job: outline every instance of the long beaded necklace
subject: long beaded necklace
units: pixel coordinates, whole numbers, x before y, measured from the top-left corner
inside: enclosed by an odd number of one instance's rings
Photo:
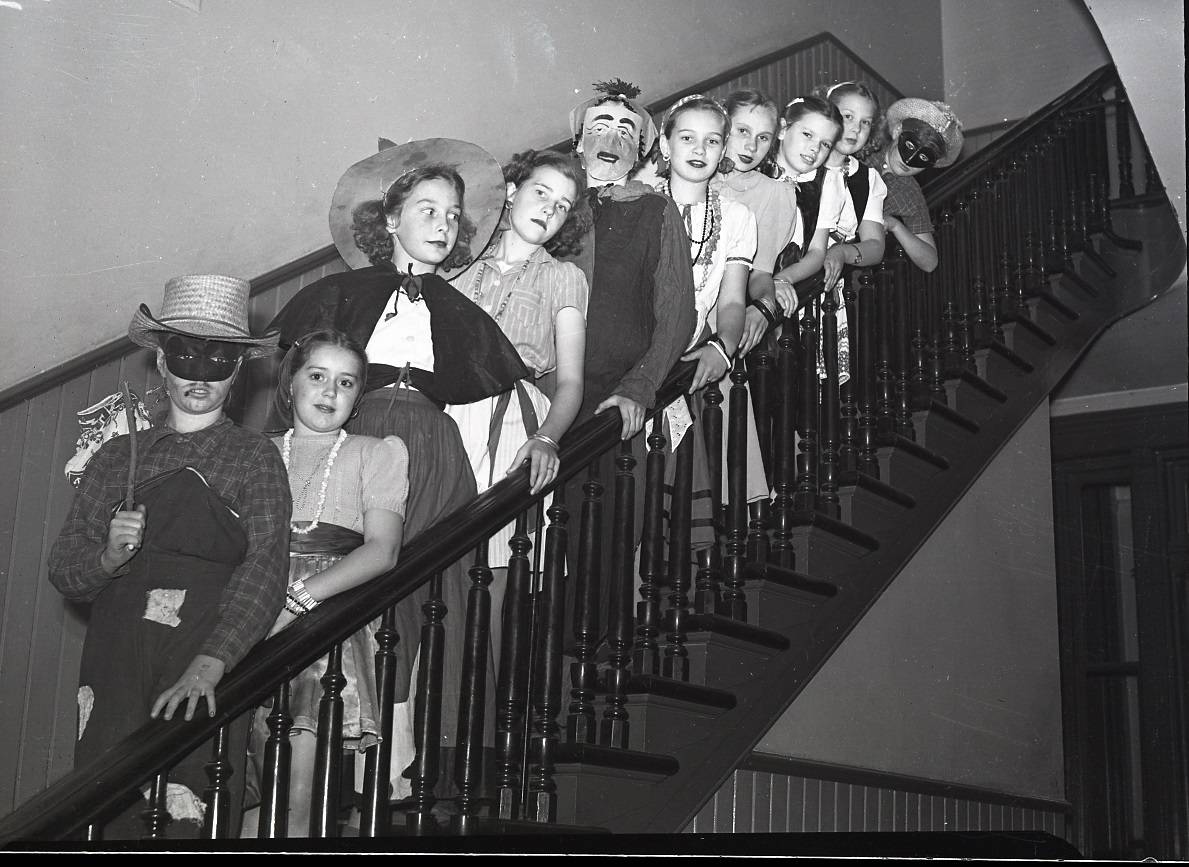
[[[322,479],[317,506],[313,520],[307,527],[300,527],[291,521],[290,529],[293,534],[306,535],[316,530],[323,512],[331,470],[341,446],[347,437],[346,430],[340,430],[338,435],[328,454],[325,472]],[[289,471],[292,440],[295,431],[291,428],[285,432],[282,442],[282,459],[287,472]],[[317,469],[316,463],[303,490],[303,497],[311,484]]]
[[[722,219],[720,194],[713,185],[708,188],[700,235],[701,239],[697,241],[693,240],[691,207],[687,205],[682,209],[686,232],[691,244],[697,244],[698,250],[692,261],[693,266],[696,270],[700,265],[702,270],[697,289],[698,295],[704,290],[713,267],[713,257],[716,251],[721,232]],[[672,198],[669,181],[662,182],[661,192]]]
[[[513,280],[511,281],[507,292],[500,303],[497,310],[492,314],[492,318],[498,322],[502,316],[509,302],[513,292],[526,273],[531,261],[531,254],[525,261]],[[483,291],[483,279],[489,264],[490,259],[481,259],[472,282],[471,298],[478,305],[482,307],[481,299]],[[504,275],[500,273],[501,280]]]

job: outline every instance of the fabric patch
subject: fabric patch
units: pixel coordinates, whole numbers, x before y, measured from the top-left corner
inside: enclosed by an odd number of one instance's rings
[[[84,685],[79,687],[77,695],[77,699],[79,712],[78,735],[78,739],[81,740],[94,706],[94,692],[91,686]]]
[[[176,627],[181,624],[178,613],[183,604],[186,593],[185,589],[159,588],[146,592],[146,606],[143,618],[148,620],[172,627]]]
[[[166,796],[166,808],[171,817],[176,821],[190,820],[200,823],[204,820],[206,805],[192,790],[180,783],[168,782]],[[151,784],[141,787],[141,793],[146,800],[151,802],[152,790]]]

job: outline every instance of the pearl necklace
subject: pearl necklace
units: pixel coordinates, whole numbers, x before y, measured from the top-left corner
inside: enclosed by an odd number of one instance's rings
[[[326,469],[321,484],[318,502],[312,522],[307,527],[301,528],[291,521],[290,526],[292,534],[305,535],[312,533],[317,527],[323,512],[331,470],[341,446],[348,436],[345,430],[340,430],[338,435],[328,454]],[[284,434],[282,444],[282,461],[288,473],[290,467],[291,446],[294,433],[292,427]]]
[[[721,231],[722,216],[721,211],[721,200],[718,190],[711,184],[707,191],[707,199],[703,216],[700,240],[694,241],[692,234],[692,216],[684,213],[686,232],[691,244],[697,244],[698,252],[693,258],[692,264],[695,270],[701,265],[702,271],[697,290],[698,295],[704,290],[713,266],[713,257],[716,251]],[[669,180],[662,182],[661,192],[672,199]]]
[[[495,321],[499,321],[507,306],[516,287],[521,281],[526,273],[533,257],[529,255],[512,281],[497,310],[493,313],[489,313]],[[476,305],[483,307],[481,300],[483,292],[483,279],[489,264],[489,259],[481,259],[472,284],[472,299]],[[495,269],[500,280],[506,276],[506,272],[501,271],[498,266],[492,265]]]

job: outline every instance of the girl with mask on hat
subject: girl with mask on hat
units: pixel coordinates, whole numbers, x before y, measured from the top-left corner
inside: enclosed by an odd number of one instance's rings
[[[336,246],[352,270],[330,275],[301,289],[274,320],[284,345],[320,327],[342,330],[364,345],[370,364],[357,416],[346,425],[349,432],[381,437],[396,435],[406,444],[409,457],[409,486],[403,534],[406,544],[415,540],[422,531],[471,502],[477,495],[476,481],[456,423],[442,410],[446,404],[469,403],[507,391],[529,371],[497,323],[451,282],[484,246],[494,230],[507,195],[499,164],[479,146],[453,139],[431,139],[381,147],[378,153],[351,167],[339,182],[331,205],[330,224]],[[442,572],[442,599],[447,607],[441,744],[453,746],[471,558],[465,556]],[[407,713],[413,666],[429,591],[428,582],[396,605],[401,652],[397,656],[397,700]],[[494,724],[494,691],[489,689],[488,729]],[[395,764],[397,796],[407,790]],[[495,673],[489,657],[487,683],[495,684]]]
[[[367,360],[363,347],[347,334],[326,328],[306,335],[293,344],[282,363],[274,400],[278,415],[291,426],[274,440],[287,470],[294,504],[289,549],[289,584],[284,607],[269,634],[277,632],[328,599],[394,569],[400,551],[408,484],[408,452],[400,438],[348,435],[343,428],[363,397]],[[305,837],[309,829],[318,716],[327,664],[324,657],[298,674],[290,683],[289,713],[292,717],[287,832],[290,837]],[[343,746],[363,752],[382,738],[376,678],[374,635],[379,622],[364,627],[341,644]],[[256,714],[251,750],[259,764],[269,732],[264,708]],[[248,778],[247,805],[259,803],[260,764]],[[256,837],[258,810],[246,811],[243,837]]]
[[[961,124],[947,104],[916,98],[906,98],[894,102],[888,109],[885,123],[886,140],[869,161],[879,171],[889,190],[884,206],[886,230],[893,236],[913,263],[926,272],[934,271],[938,258],[929,211],[916,176],[926,169],[948,166],[958,158],[964,138]]]

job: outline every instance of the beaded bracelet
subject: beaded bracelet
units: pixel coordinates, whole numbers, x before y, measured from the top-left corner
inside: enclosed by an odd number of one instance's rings
[[[546,435],[538,433],[534,433],[528,439],[534,439],[544,443],[550,446],[556,451],[560,451],[559,443],[550,437]]]
[[[291,597],[308,612],[318,605],[319,601],[314,598],[308,591],[304,583],[303,579],[298,578],[290,583],[288,589],[288,595]]]

